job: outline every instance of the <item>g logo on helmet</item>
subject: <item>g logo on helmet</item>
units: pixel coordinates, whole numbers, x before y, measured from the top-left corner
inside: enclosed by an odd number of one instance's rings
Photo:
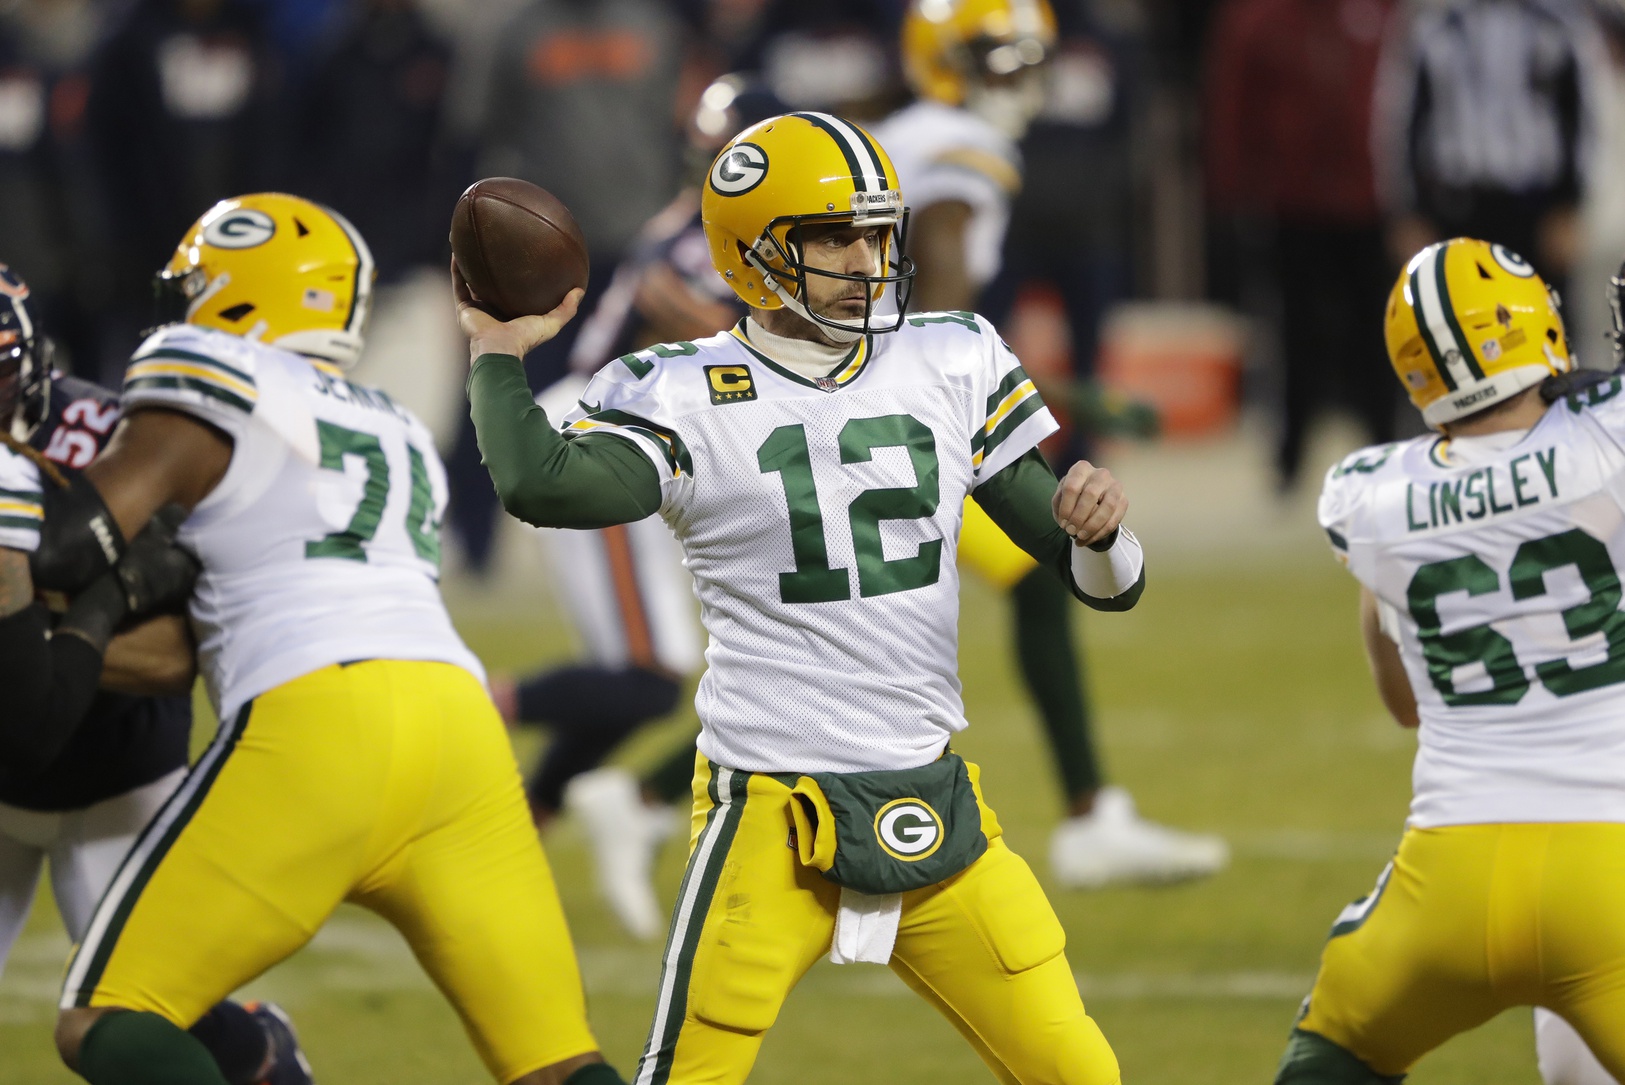
[[[202,233],[205,242],[217,248],[234,249],[247,249],[266,243],[275,235],[276,227],[274,219],[263,211],[250,208],[237,208],[215,219],[204,226]]]
[[[717,158],[710,172],[709,181],[713,190],[722,195],[735,196],[749,192],[762,182],[767,171],[768,163],[766,152],[760,147],[751,143],[740,143],[728,148]]]
[[[1500,244],[1491,244],[1492,256],[1501,268],[1515,276],[1525,278],[1534,277],[1535,269],[1522,256]]]
[[[874,823],[877,840],[884,851],[895,859],[906,862],[920,861],[934,853],[940,846],[945,834],[940,816],[925,801],[915,798],[900,798],[887,803],[877,813]]]

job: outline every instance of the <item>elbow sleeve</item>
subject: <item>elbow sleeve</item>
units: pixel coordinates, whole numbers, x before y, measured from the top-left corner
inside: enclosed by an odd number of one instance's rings
[[[79,635],[50,636],[44,607],[37,603],[0,621],[0,687],[7,691],[8,710],[0,718],[0,758],[31,772],[41,771],[52,763],[67,743],[96,694],[102,663],[101,652]]]

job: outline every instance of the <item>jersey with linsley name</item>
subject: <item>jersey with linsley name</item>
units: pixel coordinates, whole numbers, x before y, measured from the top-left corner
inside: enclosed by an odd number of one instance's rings
[[[446,477],[426,426],[381,391],[349,383],[336,368],[227,333],[182,324],[162,328],[138,349],[125,375],[123,408],[162,407],[186,412],[222,430],[235,444],[224,478],[184,523],[178,542],[196,554],[204,567],[190,609],[199,637],[200,664],[216,709],[224,719],[264,691],[329,664],[374,658],[437,661],[460,665],[483,679],[483,670],[453,628],[438,592],[439,528],[447,497]]]
[[[28,458],[0,445],[0,547],[32,553],[38,549],[43,518],[43,499],[38,468]]]
[[[1339,556],[1378,600],[1384,630],[1399,646],[1421,718],[1410,821],[1418,826],[1512,821],[1625,821],[1625,631],[1620,570],[1625,568],[1625,396],[1617,379],[1556,403],[1527,434],[1471,439],[1471,453],[1451,456],[1451,441],[1430,437],[1356,452],[1330,471],[1320,500],[1320,520]]]
[[[969,312],[912,315],[896,333],[866,337],[825,377],[807,380],[755,351],[739,328],[697,342],[661,345],[618,360],[601,370],[565,421],[565,434],[612,433],[630,440],[654,462],[664,484],[661,512],[683,545],[710,640],[696,702],[703,726],[699,749],[720,764],[749,771],[851,771],[916,767],[937,758],[951,735],[966,726],[957,675],[958,581],[954,558],[964,496],[1035,446],[1057,426],[1014,356],[985,321]]]

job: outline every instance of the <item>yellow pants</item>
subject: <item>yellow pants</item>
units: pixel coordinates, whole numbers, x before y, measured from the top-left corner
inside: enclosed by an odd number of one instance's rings
[[[1407,831],[1375,894],[1345,909],[1323,953],[1320,971],[1298,1027],[1336,1042],[1383,1076],[1405,1073],[1425,1053],[1514,1005],[1544,1005],[1570,1022],[1614,1077],[1625,1082],[1625,823],[1465,825]]]
[[[401,931],[425,970],[452,1002],[489,1070],[501,1083],[598,1047],[586,1024],[581,981],[556,889],[528,814],[511,748],[499,717],[478,681],[464,669],[437,662],[370,661],[316,671],[269,691],[228,722],[177,793],[144,831],[108,889],[68,969],[62,1005],[148,1010],[187,1028],[210,1006],[304,945],[342,901],[351,900],[379,914]]]
[[[800,863],[790,838],[789,786],[772,777],[723,769],[698,757],[691,852],[665,950],[654,1022],[634,1085],[723,1085],[745,1081],[764,1037],[793,986],[830,949],[840,889]],[[1114,1085],[1121,1079],[1116,1058],[1082,1003],[1064,953],[1065,934],[1028,865],[1004,845],[996,819],[983,803],[983,828],[990,842],[987,852],[966,870],[941,884],[906,894],[891,969],[950,1020],[1005,1085]]]
[[[1008,591],[1037,567],[1037,562],[1010,540],[973,499],[967,498],[964,503],[962,527],[957,550],[957,558],[960,568],[969,568],[1000,591]]]

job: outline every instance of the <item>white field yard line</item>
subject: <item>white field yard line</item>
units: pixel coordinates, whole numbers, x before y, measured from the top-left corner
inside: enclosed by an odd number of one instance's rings
[[[295,1007],[320,992],[384,993],[415,992],[438,997],[399,936],[380,922],[360,917],[342,917],[331,921],[302,953],[244,989],[244,997],[272,998]],[[1076,978],[1085,1000],[1299,999],[1309,990],[1314,974],[1261,970],[1201,972],[1139,971],[1116,973],[1079,972]],[[45,1024],[52,1018],[69,943],[58,933],[29,935],[19,940],[0,982],[0,1025]],[[659,974],[658,948],[592,944],[578,949],[588,993],[601,996],[654,997]],[[882,966],[816,966],[803,983],[816,992],[836,997],[914,998],[903,983]]]

